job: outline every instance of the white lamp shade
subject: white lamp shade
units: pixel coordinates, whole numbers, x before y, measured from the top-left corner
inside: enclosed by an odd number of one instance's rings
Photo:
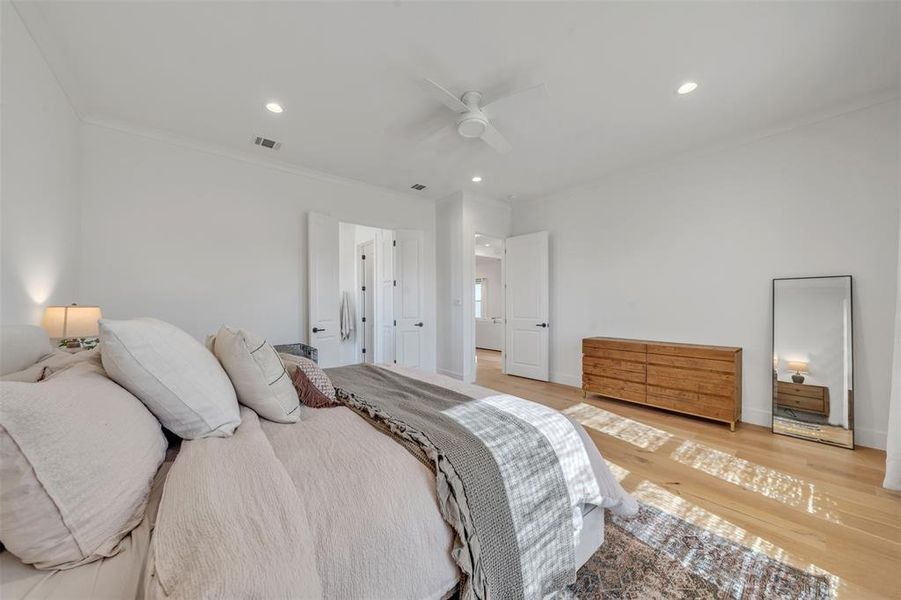
[[[101,309],[97,306],[82,306],[73,304],[69,306],[51,306],[46,308],[43,320],[42,326],[48,333],[50,338],[72,338],[95,337],[99,335],[99,326],[98,321],[102,318]]]
[[[789,370],[797,372],[806,373],[808,369],[808,363],[804,361],[789,361],[788,366]]]

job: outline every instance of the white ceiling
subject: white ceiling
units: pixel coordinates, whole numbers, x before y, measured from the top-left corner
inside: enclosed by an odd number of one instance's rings
[[[499,259],[503,255],[504,241],[500,239],[487,236],[480,234],[475,234],[475,252],[476,256]]]
[[[534,196],[596,179],[605,172],[739,139],[819,113],[898,94],[899,3],[833,2],[764,3],[710,2],[614,3],[495,3],[85,2],[60,2],[19,2],[19,10],[81,115],[165,131],[237,151],[261,151],[249,146],[250,135],[263,134],[282,142],[280,161],[405,191],[416,182],[430,186],[423,195],[434,198],[466,187],[497,198]],[[513,144],[513,152],[499,156],[479,140],[428,136],[454,116],[417,86],[427,76],[459,94],[471,88],[492,94],[538,82],[547,83],[548,99],[499,116],[494,122]],[[687,78],[701,83],[696,93],[680,98],[673,90]],[[275,117],[262,108],[272,98],[283,103],[287,112]],[[476,173],[485,179],[478,187],[469,180]]]

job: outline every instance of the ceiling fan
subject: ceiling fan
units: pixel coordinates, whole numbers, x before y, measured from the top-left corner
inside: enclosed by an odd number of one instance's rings
[[[459,98],[432,80],[424,79],[422,85],[433,97],[459,115],[456,121],[456,130],[463,138],[479,138],[500,153],[507,153],[513,148],[503,135],[491,124],[490,119],[505,105],[526,100],[532,97],[546,95],[544,83],[517,90],[501,96],[481,105],[483,94],[478,91],[467,91]]]

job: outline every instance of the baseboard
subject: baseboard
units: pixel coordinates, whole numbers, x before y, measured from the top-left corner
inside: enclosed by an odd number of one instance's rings
[[[854,432],[854,440],[855,446],[860,446],[882,450],[886,450],[887,440],[887,432],[868,429],[864,429],[857,427]]]
[[[452,371],[444,369],[438,368],[436,370],[437,373],[456,379],[462,380],[463,378],[462,373]]]
[[[555,372],[550,374],[550,381],[552,382],[575,387],[581,389],[581,376],[557,372]]]
[[[766,427],[772,427],[772,418],[771,411],[750,408],[742,407],[742,415],[741,422],[743,422]]]

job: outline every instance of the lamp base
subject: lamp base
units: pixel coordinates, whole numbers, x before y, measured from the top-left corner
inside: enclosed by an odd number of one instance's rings
[[[798,373],[796,373],[791,376],[793,382],[797,384],[801,384],[804,382],[805,378],[804,376]]]

